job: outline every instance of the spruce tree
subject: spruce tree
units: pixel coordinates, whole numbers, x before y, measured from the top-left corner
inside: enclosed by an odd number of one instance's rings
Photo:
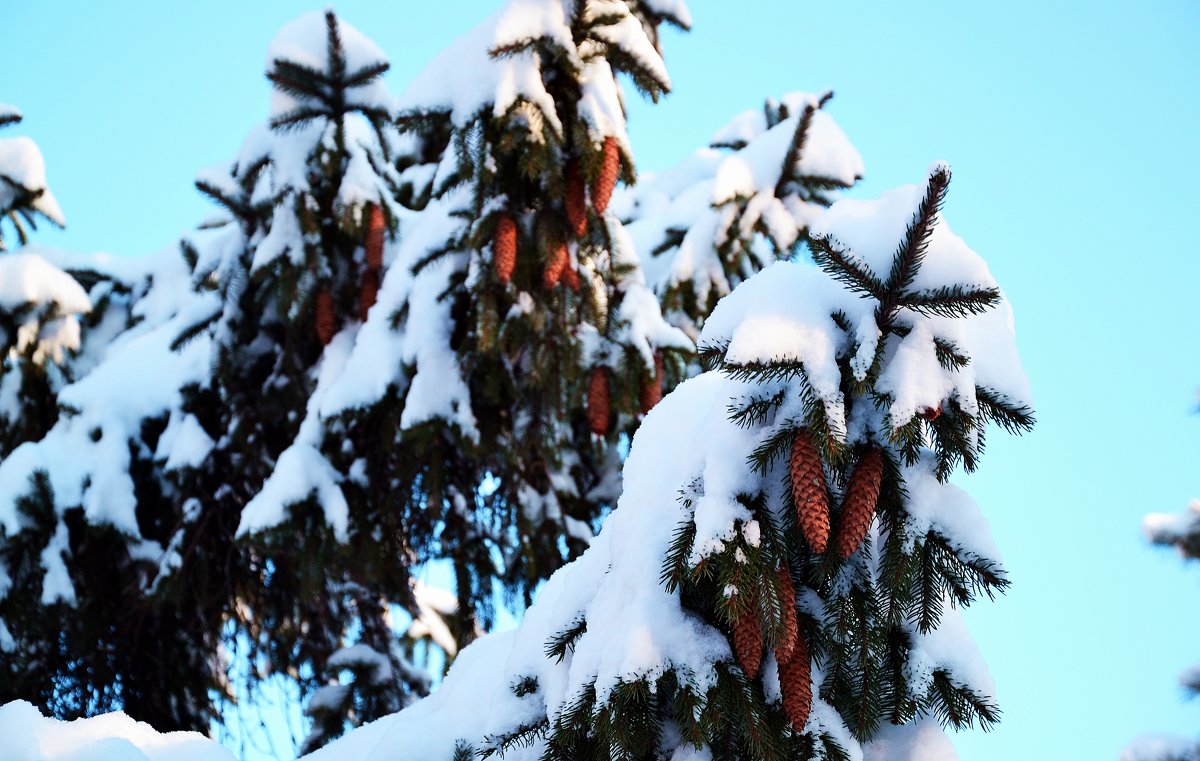
[[[620,503],[589,550],[547,581],[517,632],[485,638],[462,653],[436,696],[359,737],[351,736],[312,758],[323,761],[385,748],[389,758],[466,757],[736,759],[857,758],[875,740],[916,758],[946,746],[939,728],[989,727],[999,719],[990,678],[963,625],[959,608],[1006,589],[1008,581],[979,508],[948,480],[957,467],[976,469],[989,423],[1017,433],[1032,426],[1027,385],[1015,349],[1010,309],[982,260],[951,232],[940,212],[951,174],[945,164],[935,164],[922,185],[902,187],[871,201],[839,201],[810,227],[810,251],[817,264],[776,263],[748,280],[717,305],[700,338],[706,372],[676,389],[650,414],[633,439]]]

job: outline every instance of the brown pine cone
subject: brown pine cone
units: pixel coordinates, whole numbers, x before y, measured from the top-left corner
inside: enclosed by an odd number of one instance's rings
[[[336,332],[336,317],[332,298],[328,290],[323,288],[316,294],[315,311],[315,329],[318,338],[323,345],[329,345]]]
[[[493,246],[495,272],[500,282],[506,284],[510,281],[515,268],[517,252],[517,230],[515,221],[510,214],[502,214],[497,224]]]
[[[786,564],[778,569],[778,575],[781,598],[780,602],[782,614],[783,638],[775,649],[777,659],[781,664],[787,662],[793,654],[798,638],[798,617],[796,603],[796,594],[789,569]]]
[[[804,730],[811,710],[813,697],[812,688],[811,658],[807,645],[802,635],[798,635],[795,647],[789,660],[779,662],[779,679],[782,695],[782,704],[794,731],[801,734]]]
[[[821,555],[826,550],[830,533],[830,515],[822,465],[820,456],[807,430],[801,428],[795,436],[790,457],[790,476],[793,499],[802,533],[814,552]]]
[[[367,205],[367,230],[364,243],[365,247],[366,261],[368,268],[376,272],[381,271],[383,263],[383,253],[386,224],[383,209],[378,205],[373,203]]]
[[[544,287],[549,290],[555,288],[558,284],[569,264],[569,254],[565,243],[559,243],[550,253],[543,274]]]
[[[577,160],[571,159],[567,164],[565,171],[565,194],[564,205],[569,224],[576,238],[581,238],[585,234],[587,225],[587,217],[585,191],[585,183]]]
[[[380,282],[379,272],[372,270],[363,271],[360,287],[359,314],[360,321],[365,322],[367,318],[370,308],[376,303]]]
[[[594,209],[601,215],[605,212],[609,203],[619,176],[620,164],[620,153],[618,144],[615,138],[607,137],[604,142],[601,168],[592,189],[592,200]]]
[[[590,430],[596,435],[607,436],[611,405],[609,382],[605,369],[601,367],[595,367],[592,372],[589,385],[587,412]]]
[[[661,400],[663,395],[662,390],[664,369],[662,355],[656,352],[654,358],[654,368],[652,376],[643,381],[640,394],[641,410],[643,414],[647,414]]]
[[[937,420],[943,412],[941,404],[934,408],[926,408],[921,411],[921,417],[926,420],[931,422]]]
[[[881,487],[884,465],[882,451],[874,446],[863,454],[855,468],[846,491],[837,540],[837,554],[843,561],[855,552],[867,534],[874,515]]]
[[[762,663],[762,635],[761,624],[757,611],[757,605],[751,605],[749,610],[744,613],[732,622],[732,636],[735,653],[738,662],[748,679],[752,680],[757,678]]]

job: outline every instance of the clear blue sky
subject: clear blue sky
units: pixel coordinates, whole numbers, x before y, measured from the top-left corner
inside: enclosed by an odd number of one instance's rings
[[[1200,416],[1190,414],[1200,376],[1200,312],[1194,304],[1200,271],[1193,228],[1199,210],[1200,6],[1193,1],[1113,2],[896,3],[693,0],[694,32],[666,35],[665,50],[677,91],[656,107],[632,100],[632,137],[641,169],[663,169],[705,141],[726,118],[791,89],[836,89],[831,110],[864,155],[869,177],[855,194],[868,197],[896,184],[918,181],[934,158],[950,161],[956,172],[946,213],[956,231],[987,259],[1016,309],[1019,341],[1036,396],[1039,427],[1021,440],[994,434],[981,474],[964,481],[991,519],[1015,585],[1007,598],[972,609],[968,619],[996,679],[1005,717],[998,730],[955,738],[964,759],[1115,759],[1124,744],[1144,731],[1198,732],[1200,707],[1182,702],[1176,673],[1200,658],[1200,569],[1184,567],[1172,553],[1146,547],[1138,526],[1146,511],[1182,509],[1200,490]],[[5,2],[0,100],[19,105],[28,117],[21,130],[39,141],[70,229],[39,236],[44,244],[137,255],[162,248],[209,212],[190,184],[197,169],[232,156],[249,126],[266,116],[268,86],[261,73],[267,44],[277,28],[312,5],[292,0],[187,2]],[[391,84],[398,92],[436,51],[493,9],[495,1],[361,2],[335,3],[344,18],[374,38],[392,57]]]

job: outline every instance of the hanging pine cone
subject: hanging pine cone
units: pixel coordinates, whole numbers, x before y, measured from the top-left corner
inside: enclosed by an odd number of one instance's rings
[[[607,137],[604,142],[601,168],[592,189],[592,199],[595,210],[601,215],[605,213],[618,179],[620,167],[620,155],[618,143],[614,137]]]
[[[575,267],[568,259],[563,268],[563,281],[572,292],[578,293],[580,289],[581,285],[578,273]]]
[[[565,196],[564,205],[569,224],[576,238],[581,238],[585,234],[587,225],[587,217],[585,191],[585,183],[577,160],[573,159],[567,163],[565,171]]]
[[[761,623],[757,614],[757,605],[752,604],[749,609],[732,622],[732,635],[735,653],[738,662],[748,679],[752,680],[756,678],[760,670],[762,659],[762,638]]]
[[[643,414],[647,414],[662,398],[662,386],[664,370],[662,355],[656,352],[654,358],[654,368],[652,376],[643,381],[640,394],[641,410]]]
[[[543,274],[544,287],[549,290],[556,287],[568,266],[569,262],[569,254],[565,243],[559,243],[550,253]]]
[[[322,345],[328,345],[334,337],[336,330],[336,317],[332,298],[328,290],[323,288],[316,294],[315,311],[315,328],[317,336]]]
[[[921,411],[921,417],[926,420],[931,422],[937,420],[943,412],[941,404],[934,408],[926,408]]]
[[[601,436],[607,435],[611,404],[609,384],[606,371],[601,367],[595,367],[592,372],[589,385],[587,412],[590,430],[595,434]]]
[[[793,499],[802,533],[814,552],[820,554],[825,552],[830,534],[829,506],[820,456],[807,430],[801,428],[795,436],[790,457],[790,476]]]
[[[782,704],[794,731],[800,733],[804,731],[812,706],[812,686],[811,657],[806,643],[802,635],[798,635],[795,647],[789,660],[779,662],[779,679],[782,695]]]
[[[515,221],[510,214],[502,214],[499,219],[496,228],[493,246],[494,254],[494,266],[496,275],[500,282],[506,284],[510,281],[515,268],[517,252],[517,230]]]
[[[867,534],[874,515],[881,487],[884,465],[882,451],[874,446],[862,455],[850,479],[845,496],[837,540],[837,554],[843,561],[855,552]]]
[[[377,272],[381,271],[383,263],[383,253],[386,224],[383,209],[378,205],[373,203],[367,205],[367,229],[364,243],[367,267],[371,270]]]
[[[783,635],[781,640],[775,650],[777,659],[781,664],[786,662],[792,657],[798,638],[798,619],[795,590],[789,570],[785,563],[778,571],[779,586],[781,595],[781,603]]]
[[[370,308],[376,303],[380,283],[379,272],[372,270],[368,270],[363,273],[360,285],[359,314],[360,321],[366,322]]]

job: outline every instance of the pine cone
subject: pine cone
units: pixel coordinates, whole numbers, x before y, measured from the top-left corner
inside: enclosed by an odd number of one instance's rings
[[[855,468],[846,491],[837,540],[837,554],[844,561],[857,550],[867,533],[874,515],[880,491],[884,465],[882,451],[874,447],[864,453]]]
[[[383,253],[386,224],[383,210],[379,205],[372,203],[367,206],[367,230],[365,238],[365,244],[366,262],[369,269],[377,272],[381,271],[383,263]]]
[[[757,614],[757,605],[751,605],[749,610],[732,622],[732,636],[735,652],[738,662],[748,679],[753,680],[758,676],[762,660],[762,638],[761,623]]]
[[[926,420],[931,422],[937,420],[943,412],[941,404],[934,408],[926,408],[921,411],[921,417]]]
[[[360,287],[359,314],[360,321],[365,322],[367,318],[370,308],[376,303],[380,282],[379,272],[372,270],[363,271]]]
[[[517,232],[515,220],[508,214],[504,214],[498,219],[493,246],[495,272],[500,282],[506,284],[510,281],[515,268],[517,252]]]
[[[565,171],[565,196],[564,205],[569,224],[576,238],[581,238],[585,234],[587,226],[587,217],[585,191],[585,183],[577,160],[573,159],[567,163]]]
[[[590,429],[594,434],[602,436],[607,435],[611,404],[609,383],[606,371],[601,366],[593,369],[590,381],[587,408],[587,413]]]
[[[662,387],[664,370],[662,355],[656,352],[654,359],[654,370],[652,376],[643,381],[640,398],[642,414],[647,414],[662,398]]]
[[[607,137],[604,142],[601,168],[592,189],[592,198],[593,206],[600,215],[604,214],[612,195],[619,176],[620,164],[620,155],[618,143],[614,137]]]
[[[789,568],[786,564],[777,570],[781,597],[780,601],[782,614],[783,638],[775,649],[776,657],[780,664],[787,662],[792,656],[799,636],[798,629],[798,617],[796,605],[796,595]]]
[[[779,662],[779,679],[784,710],[788,717],[795,732],[802,733],[807,723],[812,705],[812,686],[811,657],[804,637],[798,634],[795,647],[789,660]]]
[[[795,436],[790,457],[790,475],[793,499],[802,533],[814,552],[820,554],[825,552],[830,534],[830,515],[822,465],[820,456],[807,430],[801,428]]]
[[[316,294],[315,313],[315,329],[318,338],[323,345],[329,345],[336,332],[336,317],[332,298],[328,290],[323,288]]]
[[[549,290],[555,288],[569,265],[569,254],[565,243],[560,243],[550,252],[543,274],[544,287]]]
[[[569,260],[563,269],[563,280],[568,288],[573,292],[578,293],[581,287],[580,279],[577,270]]]

